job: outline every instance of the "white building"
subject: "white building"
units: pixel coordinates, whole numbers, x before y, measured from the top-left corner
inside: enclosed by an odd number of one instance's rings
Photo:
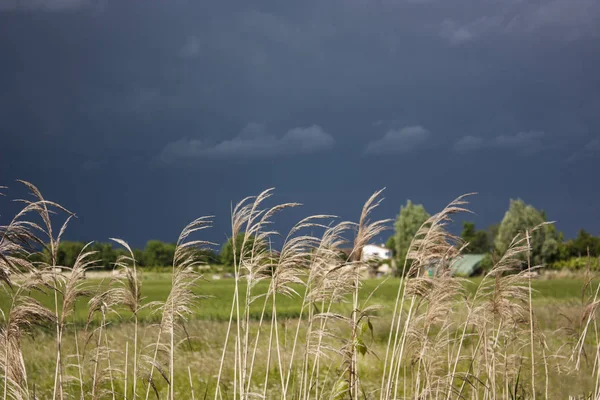
[[[388,260],[392,258],[392,250],[387,248],[383,246],[371,244],[368,244],[363,247],[362,256],[362,261],[367,261],[367,260],[376,258],[380,260]]]

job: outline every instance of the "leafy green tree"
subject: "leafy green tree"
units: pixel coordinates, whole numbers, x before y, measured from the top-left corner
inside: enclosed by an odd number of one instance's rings
[[[234,265],[235,260],[239,261],[244,240],[245,234],[241,233],[237,235],[235,242],[235,259],[234,257],[233,242],[232,238],[229,238],[222,248],[220,254],[220,261],[223,265],[230,266]],[[249,236],[246,241],[244,252],[245,254],[252,250],[254,243],[255,239],[253,236]]]
[[[488,227],[486,231],[490,248],[494,247],[495,240],[498,233],[499,228],[500,224],[496,223],[489,226]]]
[[[461,234],[461,238],[470,244],[465,248],[464,253],[469,254],[484,254],[490,252],[490,243],[488,237],[488,232],[480,230],[476,230],[476,225],[472,222],[463,222],[463,230]]]
[[[65,241],[61,241],[58,248],[57,257],[57,264],[61,266],[73,267],[77,258],[83,249],[86,243],[81,242]]]
[[[96,252],[95,256],[98,261],[97,265],[109,269],[113,268],[115,263],[117,259],[118,254],[113,248],[111,243],[94,242],[87,248],[91,251],[95,251]]]
[[[220,257],[221,256],[211,249],[203,249],[198,252],[198,260],[206,264],[221,264]]]
[[[589,250],[590,256],[595,257],[600,256],[600,237],[594,236],[587,232],[582,228],[578,233],[576,238],[568,241],[565,245],[567,253],[569,257],[587,257],[588,251]]]
[[[158,266],[168,266],[172,265],[176,246],[174,243],[166,243],[156,240],[148,241],[144,250],[144,264],[149,267]]]
[[[385,244],[386,248],[392,250],[392,256],[395,257],[396,255],[396,251],[395,236],[393,235],[389,237]]]
[[[500,224],[494,244],[498,252],[502,254],[507,250],[516,235],[532,229],[545,221],[545,215],[530,205],[519,199],[520,200],[511,200],[509,208]],[[558,255],[559,245],[559,239],[555,229],[550,225],[545,225],[532,233],[530,241],[532,252],[532,261],[535,266],[550,261]]]
[[[146,266],[146,260],[145,253],[143,249],[133,249],[133,252],[136,263],[140,266]]]
[[[421,226],[430,216],[421,204],[415,204],[410,200],[408,200],[405,206],[402,206],[398,215],[394,226],[395,228],[394,242],[395,242],[396,255],[399,267],[398,270],[401,271],[411,242]]]

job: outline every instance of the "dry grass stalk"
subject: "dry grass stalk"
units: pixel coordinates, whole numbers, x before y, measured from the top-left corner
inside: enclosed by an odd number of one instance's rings
[[[429,218],[418,231],[409,248],[403,269],[404,280],[399,288],[392,318],[391,328],[387,347],[381,386],[381,399],[396,398],[399,389],[400,375],[408,334],[417,303],[417,292],[410,294],[411,279],[421,276],[424,268],[437,264],[456,257],[460,254],[461,247],[457,246],[460,242],[459,238],[447,232],[445,228],[450,221],[453,214],[469,212],[463,207],[466,203],[464,195],[451,202],[445,209]],[[410,303],[402,330],[401,322],[404,314],[404,306],[407,295],[410,295]]]
[[[272,196],[273,189],[269,189],[254,197],[248,197],[239,202],[232,211],[231,225],[234,262],[235,286],[232,302],[232,310],[230,317],[217,379],[217,388],[215,394],[215,400],[220,394],[220,384],[226,350],[233,325],[235,321],[235,344],[236,354],[234,362],[234,397],[246,398],[248,394],[249,382],[248,376],[251,369],[252,358],[250,354],[251,342],[249,327],[250,317],[250,305],[259,298],[253,295],[253,289],[260,282],[270,277],[273,266],[271,252],[267,245],[272,237],[279,234],[275,231],[269,229],[274,215],[284,209],[298,206],[298,203],[286,203],[267,208],[262,208],[263,203]],[[239,283],[242,278],[246,281],[246,289],[242,308],[241,304]],[[240,250],[238,248],[237,237],[243,236]],[[276,323],[274,334],[278,334]],[[280,378],[284,386],[283,374]]]
[[[176,345],[175,340],[176,330],[180,329],[185,332],[184,324],[192,313],[196,302],[202,297],[195,294],[193,290],[202,276],[194,272],[194,268],[201,264],[197,256],[197,251],[212,243],[199,240],[188,240],[189,236],[197,232],[210,227],[211,223],[210,217],[201,217],[188,224],[181,233],[177,242],[173,260],[171,289],[166,301],[157,310],[162,316],[153,358],[149,359],[150,369],[146,394],[146,400],[149,395],[150,389],[153,385],[153,372],[157,368],[169,386],[169,399],[174,400],[175,396],[173,383],[175,378],[174,359]],[[161,344],[160,340],[163,333],[167,333],[169,341],[166,345],[168,356],[168,378],[157,359]]]

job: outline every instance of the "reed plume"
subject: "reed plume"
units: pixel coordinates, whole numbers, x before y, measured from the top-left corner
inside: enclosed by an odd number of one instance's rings
[[[193,270],[202,263],[197,257],[198,251],[213,243],[200,240],[188,240],[189,236],[199,231],[209,228],[212,223],[209,217],[200,217],[189,224],[184,228],[179,237],[176,246],[173,259],[171,289],[167,299],[158,310],[162,315],[158,336],[153,357],[147,360],[150,364],[150,369],[146,394],[146,399],[148,398],[150,389],[153,385],[153,373],[156,368],[169,384],[169,399],[175,400],[174,384],[175,372],[175,339],[176,329],[181,329],[185,332],[185,323],[194,310],[195,303],[202,297],[192,292],[202,277]],[[162,346],[168,354],[168,375],[163,369],[157,359],[161,346],[160,338],[163,333],[167,334],[169,342]]]

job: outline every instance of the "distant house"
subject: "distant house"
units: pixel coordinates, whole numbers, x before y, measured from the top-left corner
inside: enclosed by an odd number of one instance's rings
[[[361,261],[365,261],[377,259],[382,260],[388,260],[392,258],[392,250],[388,249],[382,245],[368,244],[363,247]],[[353,248],[341,248],[340,253],[349,258],[353,253]]]
[[[388,260],[392,258],[392,250],[388,249],[382,245],[368,244],[363,247],[362,256],[362,261],[365,261],[375,259],[384,260]]]
[[[370,275],[374,277],[378,277],[390,275],[393,273],[393,269],[392,250],[382,245],[368,244],[363,247],[362,256],[362,261],[377,264],[370,271]]]
[[[452,275],[467,277],[473,276],[481,272],[481,263],[487,255],[484,254],[465,254],[467,255],[462,255],[458,258],[450,261],[450,268]],[[431,276],[435,275],[439,266],[437,262],[433,262],[424,268],[424,274]]]
[[[367,274],[372,277],[376,277],[389,275],[393,273],[395,267],[395,263],[392,257],[392,250],[388,249],[384,245],[368,244],[363,247],[362,252],[361,261],[366,263],[372,266],[368,269]],[[344,248],[339,251],[346,257],[351,257],[353,248]]]

